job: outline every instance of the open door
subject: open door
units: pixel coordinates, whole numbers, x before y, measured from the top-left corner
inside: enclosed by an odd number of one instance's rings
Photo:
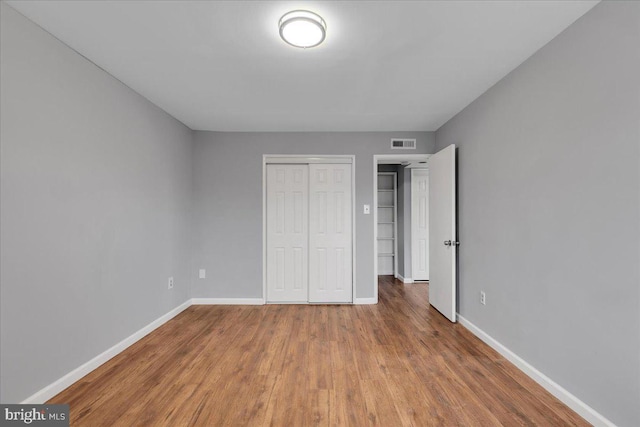
[[[459,244],[457,240],[456,219],[456,176],[455,145],[450,145],[430,157],[428,165],[429,171],[429,254],[430,277],[429,284],[429,303],[452,322],[456,322],[456,276],[457,248]]]

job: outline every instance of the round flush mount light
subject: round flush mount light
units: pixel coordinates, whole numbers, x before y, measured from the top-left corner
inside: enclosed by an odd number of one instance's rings
[[[279,22],[279,32],[282,39],[287,43],[295,47],[304,48],[309,48],[317,46],[323,42],[326,36],[326,23],[320,16],[312,12],[304,10],[294,10],[283,15]]]

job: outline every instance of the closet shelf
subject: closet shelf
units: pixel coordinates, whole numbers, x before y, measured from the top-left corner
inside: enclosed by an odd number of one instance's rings
[[[376,209],[374,213],[378,215],[376,219],[378,234],[376,237],[377,255],[377,275],[383,275],[394,274],[396,270],[398,258],[396,253],[397,249],[396,211],[397,207],[397,172],[378,172],[378,181]]]

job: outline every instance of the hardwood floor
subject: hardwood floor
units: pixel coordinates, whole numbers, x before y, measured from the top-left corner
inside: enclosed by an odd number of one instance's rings
[[[49,403],[69,403],[71,410],[71,425],[76,426],[305,426],[311,425],[346,426],[376,425],[385,426],[587,426],[586,422],[461,326],[452,324],[427,304],[427,284],[405,284],[384,277],[380,283],[378,305],[345,306],[289,305],[243,306],[193,306],[128,349],[53,398]]]

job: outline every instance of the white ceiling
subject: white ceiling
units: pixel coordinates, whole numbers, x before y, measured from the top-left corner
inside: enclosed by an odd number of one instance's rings
[[[83,55],[193,129],[227,131],[434,131],[595,5],[595,1],[241,1],[8,1],[10,5]],[[327,39],[320,47],[306,50],[293,48],[279,38],[277,21],[285,12],[300,8],[314,10],[327,21]]]

